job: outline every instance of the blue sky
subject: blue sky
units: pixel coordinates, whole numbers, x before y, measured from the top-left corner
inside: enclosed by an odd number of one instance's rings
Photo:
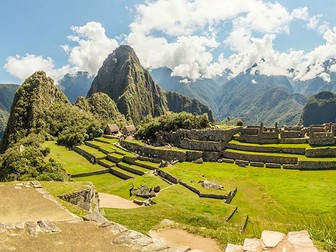
[[[144,66],[152,68],[166,66],[173,70],[173,74],[192,79],[217,76],[228,69],[236,75],[262,59],[266,61],[260,64],[260,72],[269,75],[290,75],[287,71],[290,67],[296,69],[294,78],[305,79],[321,76],[328,79],[321,69],[321,63],[327,59],[336,56],[336,20],[333,13],[336,8],[336,0],[309,1],[301,0],[281,0],[277,1],[263,0],[155,0],[148,1],[132,0],[60,0],[56,1],[36,0],[0,0],[0,30],[1,34],[0,57],[0,83],[20,83],[34,71],[42,69],[57,81],[67,72],[74,73],[79,70],[85,70],[94,75],[105,58],[120,44],[130,44],[136,51]],[[305,73],[306,66],[315,65],[311,73]],[[336,70],[336,66],[330,69]]]

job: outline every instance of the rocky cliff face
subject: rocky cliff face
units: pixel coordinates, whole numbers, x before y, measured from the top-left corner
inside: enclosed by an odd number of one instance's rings
[[[169,108],[173,108],[175,112],[185,111],[199,113],[197,112],[205,109],[200,109],[201,105],[187,99],[170,94],[168,95],[154,82],[149,72],[142,67],[133,49],[128,46],[121,46],[107,57],[94,80],[88,93],[88,97],[97,92],[102,92],[108,94],[115,102],[120,112],[136,124],[142,120],[145,116],[150,115],[154,117],[161,115],[169,111]],[[184,104],[173,104],[171,103],[176,101]],[[167,101],[169,95],[170,102]],[[209,117],[213,118],[212,113]],[[184,102],[190,103],[185,105]],[[197,109],[194,112],[193,108]]]
[[[332,122],[336,122],[336,94],[326,91],[324,91],[310,97],[309,98],[306,105],[304,106],[301,118],[301,123],[305,126],[309,126],[313,124],[319,124]]]
[[[23,138],[33,131],[38,127],[38,119],[43,110],[44,109],[57,102],[70,104],[68,100],[63,93],[54,86],[54,82],[51,78],[47,77],[46,73],[42,71],[38,71],[28,78],[25,81],[16,92],[13,103],[8,123],[1,143],[0,150],[2,152],[11,144],[16,142]]]
[[[184,111],[189,113],[204,114],[204,113],[208,114],[209,119],[210,121],[214,121],[214,117],[212,111],[206,106],[201,103],[197,100],[195,99],[191,99],[174,92],[167,92],[166,94],[168,106],[169,110],[173,112],[180,112]]]

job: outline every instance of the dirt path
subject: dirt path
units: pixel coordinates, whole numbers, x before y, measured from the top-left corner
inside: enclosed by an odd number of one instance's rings
[[[31,187],[11,185],[0,185],[0,223],[12,222],[33,221],[37,221],[43,219],[54,221],[62,221],[73,220],[74,216],[67,210],[55,201],[50,195],[46,194],[44,195],[37,190]]]
[[[138,205],[129,200],[127,200],[121,197],[115,195],[103,193],[99,193],[100,203],[100,207],[105,208],[110,208],[129,209],[135,208],[142,207]]]
[[[206,252],[220,252],[222,251],[218,244],[215,240],[197,235],[189,233],[187,231],[180,229],[172,228],[168,228],[166,229],[162,229],[155,231],[151,231],[150,230],[149,235],[154,238],[163,238],[168,244],[169,245],[175,247],[183,246],[187,246],[191,248],[192,249],[199,249]]]

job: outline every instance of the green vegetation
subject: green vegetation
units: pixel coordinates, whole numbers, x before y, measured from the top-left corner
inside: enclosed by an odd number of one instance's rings
[[[185,112],[180,113],[168,113],[162,116],[154,118],[148,117],[144,119],[138,127],[137,135],[142,138],[147,138],[155,139],[155,133],[162,131],[174,131],[178,129],[200,129],[205,128],[210,126],[210,123],[207,114],[199,115],[195,115]]]
[[[22,139],[14,145],[6,150],[6,151],[2,156],[0,166],[0,180],[4,181],[21,180],[51,180],[60,181],[67,180],[68,178],[62,166],[53,159],[46,160],[46,157],[50,151],[49,147],[44,149],[41,145],[42,139],[37,135],[32,134],[29,136]]]
[[[74,105],[81,109],[83,111],[89,112],[93,115],[95,119],[101,122],[101,124],[106,126],[109,123],[113,123],[118,125],[118,127],[124,127],[127,123],[125,117],[119,111],[115,103],[107,94],[98,92],[99,93],[95,93],[86,99],[83,97],[79,97]]]

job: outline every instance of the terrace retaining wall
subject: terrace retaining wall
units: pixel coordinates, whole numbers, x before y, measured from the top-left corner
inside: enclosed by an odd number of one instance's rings
[[[298,168],[302,170],[323,170],[332,169],[336,169],[336,161],[299,161]]]
[[[223,154],[224,157],[237,160],[244,160],[256,162],[270,163],[289,164],[295,164],[298,162],[298,158],[294,157],[290,157],[272,156],[259,155],[251,154],[246,154],[240,153],[228,152],[224,151]]]
[[[336,157],[336,148],[331,148],[326,147],[326,148],[308,149],[306,149],[305,154],[308,157]]]
[[[212,152],[215,151],[220,152],[225,146],[222,142],[210,141],[191,140],[185,138],[180,140],[180,147],[186,149],[195,150],[208,151]]]
[[[286,148],[272,147],[254,146],[245,145],[231,144],[229,143],[227,147],[231,149],[246,151],[259,152],[263,152],[276,153],[274,152],[282,153],[295,154],[299,154],[304,155],[305,153],[305,148]]]
[[[98,159],[93,155],[89,153],[84,150],[81,149],[76,146],[73,146],[73,150],[79,154],[83,156],[91,162],[92,164],[96,164],[98,161]]]

